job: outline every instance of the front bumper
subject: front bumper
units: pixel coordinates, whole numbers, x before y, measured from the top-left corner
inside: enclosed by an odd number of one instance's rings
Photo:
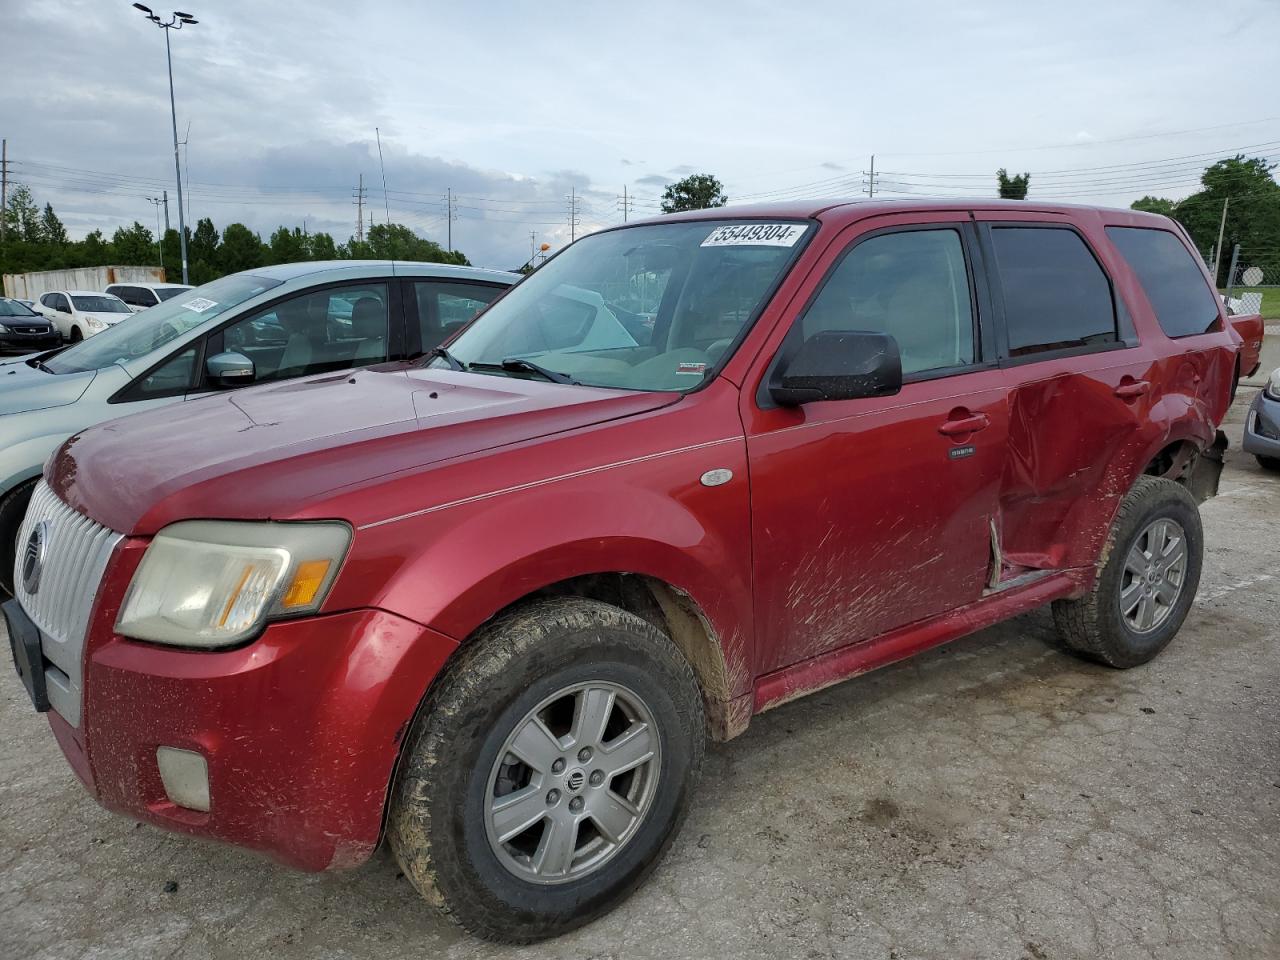
[[[238,649],[212,652],[168,648],[110,635],[96,642],[91,632],[85,655],[84,702],[79,730],[54,711],[49,713],[51,727],[73,770],[99,802],[111,810],[177,832],[212,838],[263,852],[288,865],[306,870],[352,867],[366,861],[379,842],[386,799],[402,743],[425,689],[456,645],[454,641],[406,619],[378,610],[362,610],[272,624],[257,641]],[[198,753],[208,766],[209,810],[204,812],[175,804],[166,793],[156,758],[161,746]]]
[[[0,354],[20,355],[41,352],[61,346],[62,339],[56,328],[52,328],[50,333],[34,335],[10,331],[0,331]]]
[[[1242,447],[1245,451],[1254,455],[1280,459],[1280,401],[1267,397],[1264,391],[1260,390],[1254,398],[1247,413]]]

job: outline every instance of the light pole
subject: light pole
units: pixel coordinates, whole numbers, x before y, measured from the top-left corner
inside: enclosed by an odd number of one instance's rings
[[[182,270],[182,283],[188,284],[188,260],[181,176],[176,123],[176,114],[172,70],[172,62],[169,35],[169,30],[180,29],[185,25],[195,25],[198,21],[188,13],[174,11],[169,21],[164,21],[148,7],[138,2],[132,5],[144,14],[146,18],[164,30],[165,36],[171,106],[171,114],[179,222],[179,229]]]
[[[157,219],[157,237],[161,268],[163,269],[164,265],[163,254],[163,232],[161,231],[160,208],[164,201],[162,198],[147,197],[146,199],[155,206]]]

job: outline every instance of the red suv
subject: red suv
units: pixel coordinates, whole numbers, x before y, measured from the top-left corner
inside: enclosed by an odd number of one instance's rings
[[[706,738],[731,739],[768,708],[1050,602],[1065,643],[1100,662],[1125,669],[1151,660],[1179,630],[1197,591],[1204,546],[1196,499],[1215,493],[1239,342],[1186,235],[1170,220],[1149,214],[1029,203],[857,202],[707,210],[608,230],[580,240],[515,287],[429,358],[243,390],[105,424],[72,438],[50,461],[20,532],[16,599],[4,607],[19,672],[77,774],[102,805],[165,828],[253,847],[304,870],[350,867],[365,862],[384,835],[422,895],[469,930],[523,942],[564,932],[613,907],[650,872],[675,834],[696,786]]]

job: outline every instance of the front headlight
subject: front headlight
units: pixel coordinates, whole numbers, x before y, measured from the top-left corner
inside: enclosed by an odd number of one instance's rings
[[[167,526],[154,537],[131,581],[116,626],[116,633],[138,639],[190,647],[222,647],[251,637],[267,620],[312,613],[321,606],[352,540],[349,526],[336,522],[304,522],[184,521]]]
[[[96,317],[89,316],[85,318],[86,325],[91,329],[100,330],[106,326],[105,323]]]
[[[1272,372],[1264,389],[1264,394],[1269,398],[1275,400],[1280,401],[1280,367]]]

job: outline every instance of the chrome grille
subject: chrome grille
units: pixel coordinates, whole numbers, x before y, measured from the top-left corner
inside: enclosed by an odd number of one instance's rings
[[[35,490],[18,535],[14,580],[16,596],[29,618],[41,629],[44,656],[52,665],[45,668],[50,703],[69,724],[80,726],[83,647],[92,607],[109,558],[122,536],[77,512],[62,501],[43,480]]]

